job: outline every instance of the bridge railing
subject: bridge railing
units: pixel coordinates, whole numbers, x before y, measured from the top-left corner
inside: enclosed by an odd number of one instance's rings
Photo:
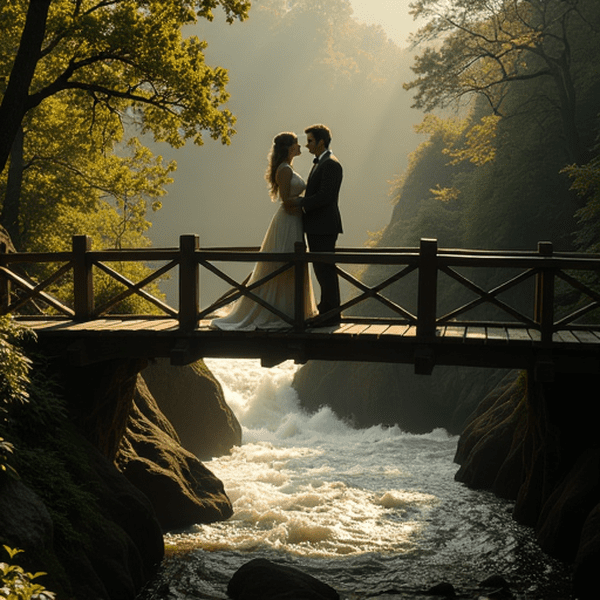
[[[440,327],[463,324],[521,327],[539,332],[542,341],[550,341],[557,330],[578,328],[582,319],[586,319],[585,327],[600,329],[600,295],[596,290],[600,281],[600,256],[569,253],[554,253],[550,243],[541,242],[536,251],[499,251],[439,249],[436,240],[422,239],[419,248],[338,248],[335,253],[308,253],[302,243],[291,253],[263,253],[257,248],[200,248],[198,235],[181,235],[179,248],[155,249],[93,250],[89,236],[74,236],[71,252],[49,253],[0,253],[0,312],[19,315],[28,303],[37,302],[48,307],[40,310],[41,316],[49,313],[80,321],[113,316],[119,303],[133,295],[142,297],[161,313],[145,316],[178,319],[180,329],[190,329],[244,295],[276,314],[297,331],[302,331],[309,325],[304,319],[303,293],[307,263],[324,262],[334,263],[339,276],[353,291],[337,311],[342,317],[358,304],[375,301],[393,316],[377,317],[364,314],[351,320],[370,323],[403,324],[415,328],[416,335],[424,338],[434,336]],[[294,273],[295,307],[293,316],[285,314],[262,298],[259,286],[289,270]],[[173,308],[144,289],[175,268],[179,270],[179,307]],[[258,261],[273,263],[272,271],[260,281],[238,281],[231,277],[218,265],[224,263],[249,262],[249,268]],[[203,268],[230,285],[230,291],[206,308],[200,308],[200,273]],[[438,295],[442,277],[468,292],[473,298],[440,314]],[[131,281],[110,265],[116,262],[165,263],[137,282]],[[96,306],[94,273],[98,270],[121,283],[122,291]],[[51,286],[67,275],[73,279],[72,303],[61,302],[48,292]],[[358,265],[364,268],[378,266],[384,275],[377,283],[368,285],[350,272],[350,267]],[[488,290],[469,275],[483,270],[512,274]],[[492,307],[506,315],[507,321],[468,319],[467,315],[483,305]],[[53,263],[60,265],[40,283],[26,276],[27,265]],[[411,309],[390,298],[389,288],[400,283],[410,290]],[[519,304],[531,307],[526,311],[515,307],[501,296],[511,290],[522,297]],[[571,292],[570,308],[558,316],[557,306],[565,306],[565,287]],[[314,327],[333,314],[326,314],[309,324]],[[411,272],[415,274],[417,282],[404,285]]]

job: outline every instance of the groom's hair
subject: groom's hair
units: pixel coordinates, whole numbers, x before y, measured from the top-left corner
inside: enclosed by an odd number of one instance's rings
[[[307,134],[312,133],[317,143],[321,140],[325,141],[324,142],[325,148],[328,148],[331,141],[331,133],[330,129],[326,126],[322,124],[316,124],[305,129],[304,133]]]

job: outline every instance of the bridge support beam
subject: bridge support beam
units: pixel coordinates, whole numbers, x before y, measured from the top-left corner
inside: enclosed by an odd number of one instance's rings
[[[435,355],[432,347],[424,345],[420,345],[415,349],[414,360],[414,372],[418,375],[431,375],[432,372],[435,365]]]
[[[542,343],[551,343],[554,331],[553,327],[554,321],[555,274],[556,268],[552,267],[541,268],[539,273],[536,278],[536,283],[534,303],[534,314],[536,323],[540,326],[541,337]],[[553,246],[551,242],[538,242],[538,250],[540,257],[544,257],[551,258],[553,254]]]
[[[555,380],[556,372],[555,364],[550,355],[546,356],[537,356],[533,370],[533,380],[537,383],[550,383]]]

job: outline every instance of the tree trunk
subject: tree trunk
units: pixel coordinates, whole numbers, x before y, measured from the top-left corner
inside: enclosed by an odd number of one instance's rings
[[[10,154],[14,139],[17,134],[23,118],[29,107],[28,103],[29,89],[40,54],[46,30],[46,24],[49,8],[52,0],[29,0],[29,4],[25,24],[18,49],[4,96],[0,105],[0,130],[2,134],[0,138],[0,173],[4,170]]]
[[[11,150],[5,197],[2,207],[2,211],[0,215],[0,224],[5,228],[17,249],[21,249],[21,240],[19,223],[20,209],[20,200],[22,187],[23,169],[24,136],[22,127],[19,125]]]

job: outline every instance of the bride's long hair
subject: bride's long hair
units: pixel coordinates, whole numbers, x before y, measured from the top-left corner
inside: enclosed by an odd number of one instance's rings
[[[278,201],[279,186],[276,180],[276,175],[278,167],[285,161],[287,161],[289,154],[289,150],[292,145],[298,142],[298,138],[295,133],[287,132],[277,134],[273,141],[273,145],[269,153],[268,160],[268,166],[265,174],[265,178],[269,185],[270,189],[269,193],[272,201]]]

